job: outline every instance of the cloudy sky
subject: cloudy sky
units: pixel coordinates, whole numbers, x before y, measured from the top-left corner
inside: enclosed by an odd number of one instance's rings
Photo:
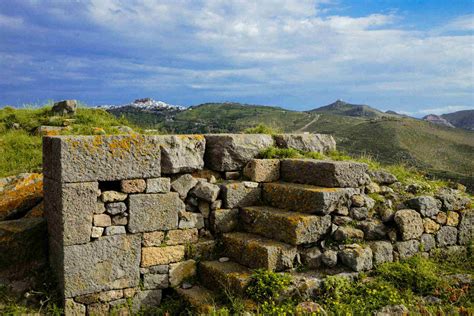
[[[9,0],[0,2],[0,105],[18,105],[70,98],[75,98],[92,105],[125,103],[136,98],[151,97],[173,104],[192,105],[213,101],[231,101],[282,106],[290,109],[305,110],[324,105],[338,99],[354,103],[369,104],[384,110],[391,109],[419,116],[430,112],[439,113],[474,108],[474,1],[470,0],[307,0],[220,0],[69,0]]]

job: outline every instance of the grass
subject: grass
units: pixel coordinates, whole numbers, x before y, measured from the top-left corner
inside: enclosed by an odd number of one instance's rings
[[[131,126],[131,124],[125,118],[117,118],[103,110],[83,107],[78,107],[76,116],[53,116],[51,113],[51,107],[13,109],[10,107],[6,107],[0,110],[0,158],[0,177],[14,175],[23,172],[41,172],[42,157],[41,138],[37,133],[37,129],[41,126],[68,126],[68,130],[63,130],[60,134],[69,135],[119,134],[120,134],[119,126]],[[132,128],[138,132],[142,131],[138,127],[132,126]]]

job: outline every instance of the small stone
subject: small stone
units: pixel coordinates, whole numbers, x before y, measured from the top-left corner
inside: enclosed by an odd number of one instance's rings
[[[125,214],[120,214],[112,217],[112,225],[117,226],[123,226],[127,225],[128,221],[127,213],[123,213]]]
[[[145,289],[163,289],[169,287],[169,279],[168,274],[145,274],[143,277],[143,284]]]
[[[181,245],[176,246],[156,247],[146,247],[142,248],[141,267],[149,267],[151,266],[168,264],[174,262],[178,262],[184,259],[185,247]]]
[[[178,193],[181,198],[185,199],[188,193],[198,182],[193,176],[189,174],[185,174],[179,177],[171,183],[171,188]]]
[[[459,222],[459,214],[456,212],[452,211],[448,211],[447,214],[447,218],[446,225],[455,227],[458,226]]]
[[[351,227],[339,227],[334,234],[334,239],[338,241],[342,241],[350,239],[363,239],[364,237],[364,232],[361,230]]]
[[[109,315],[109,304],[105,303],[95,303],[87,306],[87,314],[90,315]]]
[[[204,227],[204,218],[202,214],[186,212],[184,216],[180,218],[178,228],[181,229],[186,229],[195,228],[200,229]]]
[[[300,315],[299,312],[303,315],[327,315],[326,311],[324,310],[320,304],[310,301],[300,302],[296,307],[296,309],[299,313],[296,315]]]
[[[278,180],[280,176],[280,159],[253,159],[248,162],[243,171],[244,176],[255,182],[273,182]]]
[[[97,202],[96,207],[95,211],[94,209],[94,214],[101,214],[105,212],[106,212],[105,204],[101,202]]]
[[[401,259],[405,259],[414,256],[420,249],[420,242],[417,240],[410,240],[406,241],[398,242],[396,244],[396,248],[398,251],[400,260]]]
[[[228,257],[221,257],[217,260],[222,263],[225,262],[227,262],[231,259]]]
[[[164,178],[155,178],[147,179],[146,182],[146,193],[166,193],[170,192],[171,186],[170,178],[166,178],[162,177]]]
[[[102,227],[92,227],[91,236],[91,238],[97,238],[101,237],[104,231],[104,228]]]
[[[356,220],[363,220],[367,218],[369,214],[369,212],[367,208],[365,207],[354,207],[350,209],[350,211],[351,217]]]
[[[108,213],[111,215],[115,215],[123,213],[127,210],[127,208],[124,202],[116,202],[114,203],[107,203],[106,206],[107,213]]]
[[[378,265],[387,262],[392,262],[393,260],[393,247],[391,243],[387,241],[376,241],[369,244],[372,250],[373,256],[373,260],[374,264]]]
[[[443,247],[453,245],[455,245],[457,241],[457,235],[458,233],[456,227],[445,226],[440,229],[436,235],[436,239],[438,244],[438,247]]]
[[[182,283],[186,279],[187,279],[196,275],[196,261],[191,259],[189,260],[176,263],[170,264],[169,275],[170,286],[175,287]]]
[[[378,184],[374,182],[371,182],[365,186],[365,192],[368,194],[374,193],[378,193],[380,192],[380,188]]]
[[[131,180],[122,180],[121,183],[121,191],[125,193],[140,193],[145,191],[146,189],[146,181],[143,179],[135,179]]]
[[[240,177],[240,172],[238,171],[228,171],[224,173],[224,178],[227,180],[238,180]]]
[[[77,303],[72,299],[66,299],[64,305],[64,313],[65,315],[78,316],[82,316],[86,315],[86,308],[84,305]]]
[[[394,220],[394,216],[395,212],[393,209],[389,208],[383,208],[379,210],[379,215],[382,221],[382,222],[386,223],[390,222]]]
[[[320,267],[321,266],[322,258],[322,254],[321,250],[317,247],[312,247],[310,248],[304,249],[301,254],[302,260],[305,266],[311,269],[316,269]]]
[[[351,217],[345,216],[334,216],[332,221],[334,225],[343,226],[347,225],[352,222],[353,219]]]
[[[156,231],[156,232],[143,233],[143,238],[142,245],[146,247],[159,246],[161,245],[164,239],[164,232],[160,231]]]
[[[104,203],[113,202],[119,202],[124,201],[126,200],[128,195],[125,193],[114,191],[106,191],[101,193],[101,199]]]
[[[399,304],[401,305],[389,305],[385,306],[375,313],[375,316],[405,316],[409,314],[409,310],[403,305]]]
[[[198,240],[198,229],[194,228],[193,229],[173,230],[168,231],[167,235],[166,236],[166,244],[169,245],[187,244],[196,243]]]
[[[435,217],[436,222],[442,225],[445,225],[447,221],[447,214],[444,212],[439,212]]]
[[[218,196],[220,191],[220,187],[216,185],[209,183],[201,181],[193,188],[192,193],[193,195],[208,202],[212,202],[216,200]]]
[[[423,234],[420,239],[420,241],[421,249],[424,251],[429,251],[434,248],[436,247],[436,242],[434,236],[430,234]]]
[[[111,226],[111,218],[109,215],[105,214],[97,214],[99,215],[94,215],[93,220],[94,226],[100,227],[104,227]]]
[[[210,213],[210,206],[208,202],[200,200],[198,204],[198,208],[200,212],[203,216],[204,218],[208,218]]]
[[[327,250],[322,254],[321,259],[322,262],[325,266],[329,267],[333,267],[337,265],[338,254],[336,251],[332,250]]]
[[[407,201],[405,203],[407,206],[419,212],[422,216],[429,217],[434,216],[440,211],[441,203],[440,201],[431,196],[420,196],[415,198],[414,198]]]
[[[183,282],[181,286],[182,289],[189,289],[193,287],[193,286],[192,284],[187,282]]]
[[[142,307],[146,308],[147,307],[152,307],[159,306],[161,302],[162,296],[162,290],[160,289],[155,289],[153,290],[144,290],[138,291],[136,295],[134,297],[131,304],[132,306],[132,312],[135,314],[139,312]]]
[[[379,170],[375,171],[369,171],[368,173],[371,179],[375,182],[379,184],[383,184],[388,185],[392,184],[398,181],[395,175],[392,174],[388,172],[382,170]]]
[[[363,196],[364,200],[365,207],[369,210],[373,209],[375,205],[375,200],[368,196]]]
[[[352,206],[357,207],[361,207],[365,205],[365,200],[363,196],[358,194],[351,196],[351,198]]]
[[[213,201],[210,205],[210,209],[213,210],[220,209],[222,206],[222,200],[215,200],[217,201]]]
[[[440,200],[442,204],[442,209],[445,211],[458,211],[469,208],[470,203],[470,199],[462,194],[458,191],[451,189],[447,188],[443,188],[436,194],[436,198]]]
[[[423,234],[423,222],[419,213],[413,210],[406,209],[404,210],[400,210],[395,213],[394,219],[397,225],[401,235],[403,241],[418,238]]]
[[[361,222],[358,226],[364,233],[364,238],[367,240],[378,240],[385,239],[386,236],[388,232],[388,228],[382,223],[381,223],[377,220],[368,220]]]
[[[134,297],[138,290],[137,288],[127,288],[123,290],[123,294],[125,298],[129,298]]]
[[[349,214],[349,208],[346,206],[338,206],[334,212],[334,214],[342,216],[348,216]]]
[[[105,235],[108,236],[122,234],[126,234],[126,231],[124,226],[110,226],[105,228]]]
[[[440,225],[438,224],[434,221],[428,218],[424,218],[423,221],[424,232],[430,234],[436,233],[440,228]]]
[[[363,247],[357,244],[353,244],[351,245],[347,245],[346,248],[339,252],[340,258],[343,264],[349,267],[353,270],[357,272],[371,269],[373,264],[372,261],[373,254],[371,248],[367,246]]]

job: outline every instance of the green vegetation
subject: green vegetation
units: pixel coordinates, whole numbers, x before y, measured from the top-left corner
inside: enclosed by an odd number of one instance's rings
[[[114,134],[120,134],[119,126],[130,126],[127,120],[123,118],[118,119],[109,113],[103,110],[79,107],[76,115],[72,117],[66,116],[52,116],[50,107],[15,109],[10,107],[6,107],[0,110],[0,158],[0,177],[3,177],[16,174],[23,172],[37,172],[41,171],[42,156],[41,139],[39,128],[41,126],[49,126],[64,127],[62,131],[51,131],[50,134],[75,135]],[[133,129],[140,131],[138,128]]]
[[[289,276],[283,273],[277,273],[263,269],[258,269],[252,274],[250,282],[247,288],[246,293],[250,298],[257,302],[272,300],[278,299],[281,293],[287,288],[290,283],[290,279]]]
[[[245,129],[243,132],[247,134],[267,134],[272,135],[274,134],[281,133],[281,130],[269,127],[264,124],[258,124],[257,126],[250,128]]]

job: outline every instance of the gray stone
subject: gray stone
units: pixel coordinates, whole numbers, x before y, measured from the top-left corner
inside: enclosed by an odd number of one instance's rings
[[[54,104],[52,108],[52,113],[55,115],[72,115],[76,114],[77,106],[77,101],[75,100],[65,100],[54,103]]]
[[[168,287],[169,285],[169,281],[168,274],[145,274],[143,277],[143,284],[145,289],[163,289]]]
[[[198,180],[193,177],[189,174],[185,174],[181,176],[180,176],[171,183],[171,187],[174,191],[178,192],[179,196],[183,199],[185,199],[188,193],[198,182]]]
[[[155,274],[168,274],[169,270],[169,265],[156,265],[148,268],[150,273]]]
[[[240,171],[226,171],[224,174],[224,179],[229,180],[236,180],[240,179],[241,173],[240,175]]]
[[[474,238],[474,212],[471,208],[471,210],[466,210],[463,212],[461,212],[461,220],[458,227],[459,231],[459,244],[464,245],[468,245],[470,241]]]
[[[128,228],[131,233],[146,232],[158,230],[165,230],[176,229],[178,226],[178,213],[185,210],[185,204],[179,197],[177,193],[171,192],[172,193],[160,194],[138,194],[130,195],[129,200],[129,221]]]
[[[404,210],[400,210],[395,213],[394,219],[398,227],[402,240],[406,241],[407,240],[418,238],[422,235],[424,230],[423,226],[423,222],[421,217],[419,213],[413,210],[406,209]]]
[[[239,209],[217,209],[211,213],[210,220],[211,226],[214,232],[223,233],[229,232],[233,231],[237,227],[239,219]]]
[[[348,245],[338,253],[342,263],[353,270],[357,272],[371,269],[373,264],[372,263],[372,256],[373,256],[371,248],[368,246],[363,247],[357,244],[351,244],[353,245]]]
[[[392,174],[388,172],[382,170],[378,170],[376,171],[369,171],[368,173],[372,180],[377,183],[383,185],[389,185],[394,183],[398,181],[396,177]]]
[[[441,205],[441,202],[433,197],[429,196],[420,196],[415,198],[414,198],[407,201],[405,203],[407,206],[419,212],[422,216],[426,217],[430,217],[434,216],[439,213]]]
[[[243,171],[244,176],[252,181],[257,182],[273,182],[278,180],[280,176],[280,161],[277,159],[253,159],[248,162]]]
[[[101,214],[106,212],[105,204],[102,202],[98,201],[97,204],[97,206],[95,210],[94,209],[94,214]]]
[[[404,316],[409,314],[409,310],[405,306],[400,304],[401,305],[389,305],[385,306],[375,313],[375,316]]]
[[[374,220],[373,220],[364,221],[359,224],[358,228],[362,229],[364,233],[364,238],[367,240],[379,240],[383,239],[387,236],[388,230],[387,226],[386,226],[378,221]]]
[[[90,242],[90,237],[92,226],[92,218],[97,206],[97,198],[98,182],[74,183],[60,183],[44,177],[45,214],[48,224],[48,231],[50,239],[54,240],[65,246]]]
[[[353,219],[351,217],[345,216],[334,216],[332,222],[336,225],[343,226],[347,225],[352,222]]]
[[[80,245],[66,246],[64,249],[64,269],[63,282],[60,286],[64,289],[64,293],[65,297],[71,297],[103,291],[137,286],[139,281],[140,247],[141,237],[137,235],[118,235],[102,237],[91,243]]]
[[[115,226],[124,226],[128,224],[128,215],[127,213],[123,213],[112,217],[112,225]]]
[[[104,231],[104,228],[102,227],[92,227],[91,236],[91,238],[98,238],[102,236]]]
[[[405,259],[414,256],[420,249],[420,242],[417,240],[409,240],[407,241],[397,242],[396,245],[396,250],[398,251],[400,260],[401,259]]]
[[[358,187],[366,184],[366,179],[365,175],[368,168],[367,164],[343,161],[327,161],[308,159],[285,159],[281,161],[281,178],[285,181],[295,183],[300,183],[326,187]]]
[[[221,185],[222,197],[223,204],[225,208],[246,207],[246,206],[259,205],[261,202],[261,188],[257,187],[250,187],[241,182],[229,182]]]
[[[146,182],[146,193],[166,193],[170,192],[171,185],[170,180],[170,178],[166,178],[162,177],[163,178],[155,178],[147,179]]]
[[[175,287],[182,283],[186,279],[190,278],[196,275],[196,261],[191,259],[184,261],[170,264],[169,275],[170,286]]]
[[[365,207],[352,207],[350,210],[350,215],[353,219],[358,220],[362,220],[366,219],[369,215],[369,210]]]
[[[337,264],[338,258],[338,254],[336,251],[332,250],[327,250],[322,254],[321,259],[322,262],[325,266],[330,267],[335,267]]]
[[[373,256],[373,263],[377,265],[383,263],[388,262],[392,262],[393,260],[393,247],[391,243],[387,241],[376,241],[369,244],[372,250]]]
[[[445,188],[436,193],[436,198],[442,202],[442,209],[445,211],[457,211],[469,208],[470,203],[470,199],[467,197],[462,195],[459,191],[453,189]]]
[[[94,215],[93,220],[94,226],[99,227],[106,227],[111,225],[111,218],[109,215],[105,214],[101,214],[97,215]]]
[[[245,166],[247,162],[256,157],[263,150],[273,145],[274,143],[272,136],[263,134],[210,134],[205,135],[206,141],[205,161],[208,168],[212,170],[221,171],[229,171],[240,170]]]
[[[204,227],[204,218],[202,214],[186,212],[181,217],[179,221],[179,229],[188,229],[195,228],[200,229]]]
[[[200,170],[204,167],[204,161],[203,159],[206,146],[206,139],[201,135],[167,135],[165,136],[160,136],[162,142],[161,149],[161,166],[163,174],[169,174],[189,172]]]
[[[124,193],[116,191],[105,191],[103,192],[102,192],[100,197],[103,203],[111,202],[117,202],[124,201],[127,199],[128,195]]]
[[[420,243],[423,251],[430,251],[430,250],[435,248],[436,247],[436,243],[435,238],[433,235],[429,234],[423,234],[420,239]]]
[[[105,235],[107,236],[123,234],[126,234],[126,231],[124,226],[110,226],[105,228]]]
[[[134,297],[132,301],[132,310],[134,313],[138,313],[138,311],[142,308],[151,307],[155,307],[160,305],[162,297],[162,290],[160,289],[157,289],[153,290],[142,290],[137,293]]]
[[[133,135],[107,136],[64,136],[44,137],[43,142],[43,170],[45,177],[63,182],[110,181],[125,179],[134,179],[159,177],[161,169],[160,164],[161,157],[159,147],[161,139],[157,136],[146,136],[135,134]]]
[[[115,203],[110,203],[106,204],[106,209],[109,214],[114,215],[120,214],[125,212],[127,209],[125,203],[121,202],[117,202]]]
[[[210,213],[210,204],[208,202],[204,201],[199,201],[198,207],[199,211],[203,216],[204,218],[208,218]]]
[[[326,134],[279,134],[273,136],[275,140],[277,147],[282,148],[290,148],[300,150],[306,152],[312,152],[325,153],[336,149],[336,143],[332,135]]]
[[[193,189],[191,193],[198,198],[199,198],[208,202],[212,202],[216,200],[219,194],[220,190],[219,186],[209,183],[201,181],[193,188]]]
[[[215,200],[217,201],[213,201],[210,205],[210,209],[213,210],[219,209],[222,208],[222,200]]]
[[[382,222],[386,223],[390,222],[394,220],[394,216],[395,212],[393,209],[389,208],[382,208],[381,210],[380,208],[378,212]]]
[[[301,254],[301,258],[305,266],[310,269],[316,269],[320,267],[322,262],[322,254],[321,250],[317,247],[310,247],[312,248],[307,248],[302,250]]]
[[[363,239],[364,237],[364,232],[361,230],[348,226],[341,226],[335,231],[334,235],[334,239],[337,241],[341,241],[353,239]]]
[[[437,232],[436,237],[438,247],[443,247],[453,245],[455,245],[457,241],[457,236],[458,232],[456,228],[448,226],[444,226]]]
[[[85,316],[86,314],[86,307],[82,304],[77,303],[72,299],[66,299],[64,305],[64,314],[70,316]]]

